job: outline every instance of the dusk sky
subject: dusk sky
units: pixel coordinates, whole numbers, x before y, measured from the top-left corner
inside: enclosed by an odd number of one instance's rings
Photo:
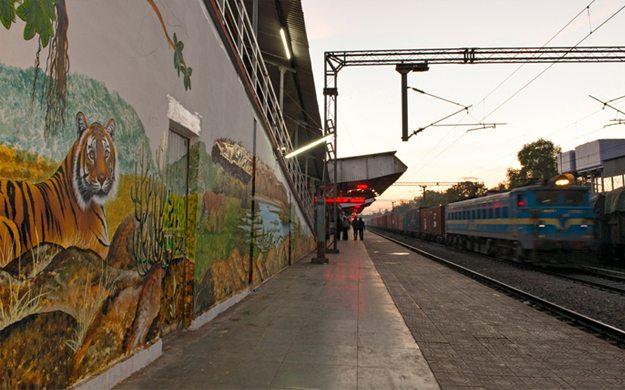
[[[439,124],[507,123],[494,128],[467,132],[469,126],[431,127],[401,143],[401,79],[394,66],[346,67],[338,73],[338,157],[395,151],[408,169],[399,182],[456,182],[467,178],[476,179],[491,187],[506,179],[506,168],[519,168],[516,154],[524,145],[542,137],[552,141],[566,151],[596,139],[625,138],[625,125],[603,127],[624,116],[592,99],[589,95],[608,101],[625,95],[625,63],[595,63],[591,64],[565,64],[431,65],[429,72],[408,74],[408,85],[471,108]],[[324,51],[393,49],[522,47],[625,46],[625,1],[607,0],[527,0],[523,1],[389,0],[384,2],[369,0],[302,0],[321,114],[323,120]],[[436,121],[460,109],[456,105],[409,90],[409,133]],[[422,192],[421,187],[390,187],[366,212],[390,208],[392,200],[411,199]],[[611,104],[625,112],[625,98]],[[427,189],[442,191],[447,187],[431,187]]]

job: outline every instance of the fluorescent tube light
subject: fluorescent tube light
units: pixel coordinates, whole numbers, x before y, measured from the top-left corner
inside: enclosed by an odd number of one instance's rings
[[[283,43],[285,48],[287,59],[291,59],[291,55],[288,47],[286,38],[285,33],[283,28],[280,29],[280,34],[282,38]]]
[[[333,136],[333,134],[330,134],[309,144],[288,154],[283,157],[285,159],[290,158],[298,154],[315,146],[327,140]]]

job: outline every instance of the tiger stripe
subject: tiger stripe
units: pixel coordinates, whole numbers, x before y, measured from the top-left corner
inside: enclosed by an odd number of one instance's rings
[[[115,125],[113,118],[104,126],[97,122],[87,125],[86,119],[82,113],[77,114],[78,137],[55,173],[48,179],[43,182],[35,184],[26,181],[10,180],[0,180],[0,262],[0,266],[4,266],[14,258],[44,242],[57,244],[65,248],[75,246],[85,249],[91,249],[103,258],[107,255],[109,247],[105,213],[103,204],[106,198],[114,195],[119,175],[116,152],[113,140]]]

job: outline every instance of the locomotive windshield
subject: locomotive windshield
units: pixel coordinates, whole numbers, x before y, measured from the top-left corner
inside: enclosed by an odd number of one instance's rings
[[[582,204],[586,203],[587,193],[584,191],[569,191],[563,193],[564,199],[564,203],[567,204]]]
[[[556,204],[560,203],[560,192],[556,191],[536,191],[536,204]]]
[[[555,204],[578,205],[586,203],[586,191],[555,191],[552,190],[548,191],[535,191],[536,200],[536,204],[548,205],[549,204]]]

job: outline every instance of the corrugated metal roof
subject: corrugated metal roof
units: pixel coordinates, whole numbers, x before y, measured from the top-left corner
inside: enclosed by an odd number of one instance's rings
[[[306,29],[301,0],[258,0],[258,28],[257,39],[277,97],[280,91],[280,66],[293,70],[285,72],[284,79],[284,106],[283,111],[287,128],[294,145],[302,146],[322,137],[322,123],[320,115],[313,75]],[[307,170],[309,175],[318,179],[322,179],[324,148],[321,146],[298,156],[303,171]],[[292,54],[291,59],[287,59],[280,33],[281,27],[285,30]],[[253,15],[253,0],[245,0],[246,8],[251,20]],[[306,159],[312,155],[315,159]],[[308,163],[308,170],[304,167]]]
[[[347,196],[371,198],[382,193],[390,186],[396,182],[407,169],[406,165],[398,158],[395,155],[396,152],[388,152],[384,153],[374,154],[337,159],[337,197]],[[333,174],[333,162],[328,162],[328,169],[331,175]],[[366,185],[366,188],[359,189],[357,185]]]

